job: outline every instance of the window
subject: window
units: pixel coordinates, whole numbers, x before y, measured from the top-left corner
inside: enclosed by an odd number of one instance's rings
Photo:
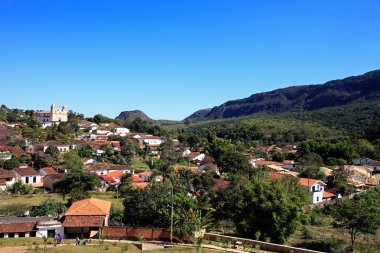
[[[33,179],[33,183],[36,183],[36,176],[34,176]]]
[[[25,183],[28,184],[29,182],[29,177],[25,177]]]
[[[317,202],[319,202],[319,197],[316,197]]]

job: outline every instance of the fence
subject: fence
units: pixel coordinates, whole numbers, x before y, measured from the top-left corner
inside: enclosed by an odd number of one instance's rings
[[[236,242],[240,242],[254,247],[259,244],[261,250],[265,250],[270,251],[282,253],[320,253],[319,251],[315,251],[306,249],[299,248],[283,245],[270,243],[248,239],[235,237],[220,235],[219,234],[205,233],[204,237],[206,240],[215,241],[228,241],[232,243],[233,244]]]

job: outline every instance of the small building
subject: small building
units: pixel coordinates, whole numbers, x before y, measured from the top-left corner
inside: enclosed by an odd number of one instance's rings
[[[301,186],[308,187],[308,191],[311,193],[312,197],[312,203],[314,204],[323,202],[323,200],[324,188],[326,184],[319,180],[312,179],[306,178],[300,178],[298,182]]]
[[[83,238],[92,238],[101,233],[101,229],[106,226],[108,226],[109,214],[110,214],[111,202],[94,198],[86,199],[74,202],[65,214],[63,224],[65,231],[65,236],[68,238],[74,238],[78,237]]]
[[[37,153],[38,152],[46,152],[46,151],[49,146],[58,147],[56,148],[60,151],[58,152],[64,153],[68,152],[70,149],[70,145],[68,144],[63,144],[53,140],[51,140],[43,143],[39,143],[28,146],[27,149],[28,153],[33,154]]]
[[[30,185],[34,187],[42,187],[43,185],[42,177],[37,171],[30,167],[21,167],[17,169],[13,169],[16,174],[17,180],[21,180],[24,184],[26,184]]]
[[[123,136],[125,136],[130,133],[130,130],[127,128],[120,126],[115,126],[115,127],[112,132],[116,135]]]
[[[184,155],[184,157],[187,161],[192,162],[200,162],[204,160],[205,156],[206,155],[200,152],[191,152],[189,153]]]
[[[108,163],[95,163],[97,164],[93,164],[87,165],[86,164],[85,169],[87,172],[94,173],[100,176],[101,175],[107,175],[107,174],[115,171],[119,171],[123,173],[129,173],[133,174],[134,170],[134,168],[124,165],[120,165]]]
[[[43,187],[48,190],[54,192],[54,183],[58,181],[63,180],[65,178],[66,174],[62,173],[57,173],[59,174],[51,174],[44,177],[43,182]]]
[[[49,217],[0,217],[0,238],[7,238],[30,237],[41,237],[45,236],[50,237],[54,237],[56,233],[60,233],[63,235],[62,223]]]
[[[54,167],[44,167],[39,170],[39,174],[44,177],[48,175],[58,174],[58,169]]]
[[[51,220],[49,221],[41,221],[37,222],[36,227],[37,230],[36,237],[40,237],[53,238],[57,235],[59,234],[63,236],[64,236],[64,229],[62,223],[56,220]]]
[[[1,191],[5,191],[8,188],[12,187],[12,186],[16,181],[16,175],[14,171],[4,170],[5,169],[0,169],[0,189]]]

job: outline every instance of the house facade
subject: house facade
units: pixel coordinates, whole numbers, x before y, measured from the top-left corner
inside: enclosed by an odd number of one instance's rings
[[[5,191],[8,188],[12,187],[12,186],[16,181],[16,174],[12,171],[1,169],[0,170],[0,189],[1,191]]]
[[[319,180],[312,179],[306,178],[300,178],[298,182],[301,186],[307,187],[312,197],[312,203],[314,204],[323,202],[324,188],[326,184]]]
[[[37,171],[30,167],[21,167],[17,169],[12,170],[16,173],[17,180],[20,180],[22,183],[33,186],[34,187],[41,187],[43,186],[43,182],[42,177]]]
[[[96,237],[103,227],[108,226],[109,214],[110,214],[111,202],[94,198],[86,199],[74,202],[67,211],[63,222],[64,231],[66,238],[92,238]]]

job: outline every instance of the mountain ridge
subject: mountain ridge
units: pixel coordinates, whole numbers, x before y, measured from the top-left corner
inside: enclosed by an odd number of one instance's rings
[[[205,110],[203,109],[197,111],[185,119],[186,120],[216,119],[247,116],[262,112],[271,114],[282,112],[291,112],[312,111],[324,108],[333,107],[350,104],[359,101],[367,101],[380,100],[380,70],[374,70],[361,75],[348,77],[329,81],[323,84],[317,84],[293,86],[278,89],[271,91],[253,94],[248,97],[240,99],[228,101],[218,106],[214,107],[206,113],[197,113]]]

